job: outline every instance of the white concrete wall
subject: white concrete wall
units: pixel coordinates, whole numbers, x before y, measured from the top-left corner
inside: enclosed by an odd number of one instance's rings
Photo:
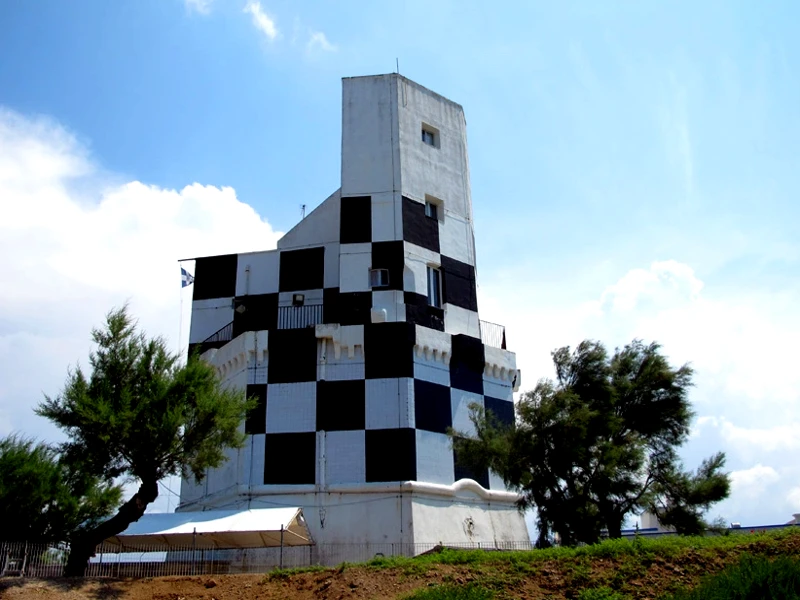
[[[415,543],[480,543],[489,547],[495,544],[505,542],[520,542],[529,540],[529,534],[523,517],[514,506],[506,503],[491,503],[476,497],[466,495],[456,498],[414,496],[412,505],[414,536]]]
[[[339,555],[338,561],[364,559],[360,553],[364,544],[397,544],[480,543],[487,546],[512,541],[521,542],[529,539],[525,522],[515,505],[517,495],[483,490],[474,482],[464,480],[452,485],[421,484],[410,482],[403,484],[359,484],[332,486],[327,490],[306,486],[255,486],[241,489],[183,507],[182,510],[267,508],[278,506],[298,506],[302,508],[312,537],[320,545],[354,544],[352,557],[345,556],[346,549],[339,547],[321,549]]]
[[[343,78],[342,126],[341,196],[368,195],[399,190],[400,180],[398,153],[397,108],[397,93],[395,75],[384,75],[375,77]]]
[[[436,197],[442,201],[445,211],[445,223],[451,214],[460,216],[464,219],[472,219],[468,167],[465,117],[461,106],[405,78],[400,78],[398,93],[401,178],[403,194],[423,203],[426,194]],[[420,141],[423,123],[438,130],[437,147],[432,147]]]
[[[372,264],[371,243],[357,243],[355,244],[344,244],[340,246],[340,290],[342,293],[351,292],[361,292],[372,291],[369,282],[369,272]]]
[[[236,296],[275,293],[279,290],[279,251],[273,250],[264,252],[256,252],[240,254],[237,267]]]
[[[232,298],[214,298],[216,299],[199,300],[193,301],[191,319],[189,343],[198,343],[203,341],[226,325],[232,322],[233,318]]]

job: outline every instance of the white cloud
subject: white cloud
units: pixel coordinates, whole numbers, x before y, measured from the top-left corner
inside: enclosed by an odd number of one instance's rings
[[[206,15],[210,13],[212,4],[213,4],[214,0],[184,0],[185,5],[188,11],[190,12],[194,11],[200,14]]]
[[[320,31],[312,31],[307,45],[307,50],[311,52],[317,49],[326,52],[334,52],[338,49],[334,44],[330,43],[325,34]]]
[[[251,15],[253,25],[265,35],[270,41],[274,41],[278,37],[279,33],[274,19],[262,9],[261,3],[255,0],[251,0],[244,8],[244,12]]]
[[[793,507],[795,511],[800,512],[800,487],[794,487],[789,490],[787,497],[787,502]]]
[[[751,499],[761,496],[765,493],[767,487],[776,482],[780,479],[778,472],[773,467],[758,464],[748,469],[730,472],[732,493],[738,496],[743,496]]]
[[[80,142],[61,126],[45,118],[29,118],[0,107],[0,256],[0,369],[0,434],[15,430],[40,437],[52,437],[54,432],[47,422],[34,416],[31,409],[42,399],[42,393],[57,394],[64,381],[69,364],[87,363],[90,327],[101,324],[104,314],[111,308],[130,300],[132,310],[148,333],[163,335],[175,349],[187,342],[191,288],[181,293],[178,259],[221,253],[274,248],[280,235],[249,206],[238,199],[234,190],[195,183],[176,191],[135,181],[109,185]],[[177,340],[182,317],[183,327],[181,343]]]

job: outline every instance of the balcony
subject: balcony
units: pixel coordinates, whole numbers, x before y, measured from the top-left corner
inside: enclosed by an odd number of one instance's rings
[[[479,323],[481,340],[485,345],[506,350],[506,343],[505,328],[504,326],[486,321],[480,320]]]
[[[323,323],[323,304],[310,304],[299,306],[283,306],[278,308],[278,318],[277,329],[294,329],[310,327]]]

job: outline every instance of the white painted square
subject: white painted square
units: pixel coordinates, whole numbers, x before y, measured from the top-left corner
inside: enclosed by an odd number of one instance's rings
[[[369,274],[372,259],[371,250],[361,253],[340,254],[340,293],[352,292],[370,291],[369,278]],[[342,245],[343,248],[348,245]]]
[[[274,250],[270,251],[239,254],[237,267],[236,296],[274,293],[278,292],[279,264],[279,251]]]
[[[470,418],[470,404],[475,403],[482,407],[484,406],[483,395],[464,391],[455,388],[451,388],[451,399],[452,425],[453,429],[468,436],[474,436],[476,433],[474,425]]]
[[[366,429],[381,429],[414,427],[414,408],[411,400],[413,396],[413,378],[387,378],[385,379],[366,379],[365,384],[366,416]]]
[[[354,431],[341,431],[325,432],[325,484],[346,483],[365,483],[365,433],[363,429]]]
[[[454,481],[454,464],[450,438],[445,434],[438,433],[421,430],[416,430],[417,480],[427,482],[447,485],[451,485]]]
[[[467,264],[474,265],[473,239],[471,233],[471,228],[467,221],[462,217],[448,212],[445,220],[440,222],[439,228],[440,254]]]
[[[233,297],[193,301],[192,307],[189,343],[200,343],[233,321]]]
[[[444,306],[445,318],[444,316],[445,326],[445,331],[451,335],[464,334],[480,339],[480,329],[478,313],[447,303]]]
[[[266,433],[308,432],[316,430],[316,382],[300,382],[293,383],[269,384],[267,394],[267,410]]]
[[[399,239],[396,235],[396,226],[395,219],[396,215],[394,194],[390,193],[372,195],[371,213],[372,223],[372,242],[389,241]]]

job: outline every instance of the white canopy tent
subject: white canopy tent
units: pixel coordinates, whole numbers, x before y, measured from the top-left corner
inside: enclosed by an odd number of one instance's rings
[[[123,532],[105,540],[106,544],[121,546],[119,550],[149,550],[155,547],[168,548],[217,548],[221,549],[278,547],[283,546],[305,546],[313,544],[301,509],[297,507],[231,511],[219,510],[198,512],[158,513],[145,514],[139,521],[133,523]]]

